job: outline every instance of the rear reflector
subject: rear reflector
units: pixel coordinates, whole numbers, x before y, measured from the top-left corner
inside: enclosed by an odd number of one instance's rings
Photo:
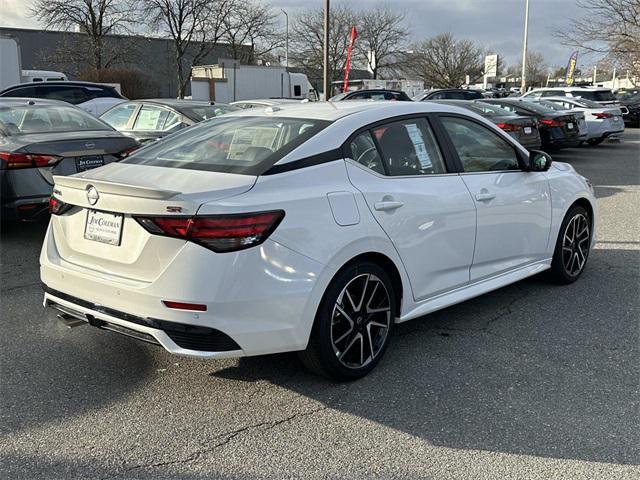
[[[260,212],[242,214],[218,215],[187,217],[178,216],[150,217],[134,217],[149,233],[185,239],[201,245],[216,252],[229,252],[249,248],[263,243],[275,229],[284,217],[285,212],[281,210]]]
[[[162,302],[167,308],[183,310],[200,311],[207,311],[207,306],[204,304],[197,304],[180,302],[176,302],[163,300]]]
[[[142,145],[137,145],[128,148],[114,155],[116,156],[120,159],[123,159],[127,157],[135,151],[139,149]]]
[[[7,169],[30,168],[36,168],[52,166],[59,162],[63,157],[52,155],[45,155],[21,153],[3,152],[0,151],[0,160],[3,168]]]

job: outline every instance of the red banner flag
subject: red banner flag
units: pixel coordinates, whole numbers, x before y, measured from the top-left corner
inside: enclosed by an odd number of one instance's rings
[[[343,86],[343,92],[346,92],[348,89],[348,84],[349,74],[351,67],[351,61],[352,51],[357,35],[356,27],[352,26],[349,44],[347,53],[347,57],[345,65],[344,81]]]

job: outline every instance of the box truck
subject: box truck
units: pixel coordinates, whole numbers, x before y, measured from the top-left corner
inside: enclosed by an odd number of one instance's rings
[[[193,66],[191,74],[191,90],[193,99],[226,103],[242,100],[269,98],[279,98],[306,99],[315,100],[315,93],[305,74],[290,72],[284,67],[276,66],[242,65],[236,60],[221,60],[217,65]]]

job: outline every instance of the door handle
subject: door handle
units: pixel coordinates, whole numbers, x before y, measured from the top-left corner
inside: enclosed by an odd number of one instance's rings
[[[496,195],[493,193],[486,192],[482,192],[475,195],[476,200],[481,201],[488,201],[494,199]]]
[[[394,210],[403,206],[404,204],[403,202],[399,201],[382,201],[380,202],[376,202],[374,205],[375,210],[380,211],[387,211]]]

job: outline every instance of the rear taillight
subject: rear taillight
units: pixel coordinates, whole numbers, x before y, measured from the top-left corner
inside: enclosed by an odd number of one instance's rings
[[[63,157],[52,155],[29,154],[23,153],[0,152],[0,159],[4,169],[35,168],[52,166],[59,162]]]
[[[612,118],[613,116],[613,114],[609,113],[594,113],[593,116],[597,119],[605,119]]]
[[[537,121],[539,124],[544,125],[548,127],[561,127],[565,126],[565,122],[561,120],[553,119],[541,119]]]
[[[49,212],[54,215],[61,215],[67,211],[72,208],[72,205],[65,203],[52,195],[49,200]]]
[[[522,128],[521,127],[521,126],[513,124],[507,123],[497,123],[496,126],[498,126],[498,127],[506,132],[513,132],[517,131]]]
[[[219,253],[241,250],[258,245],[265,241],[278,225],[284,217],[285,212],[281,210],[260,212],[242,214],[218,215],[187,217],[172,216],[156,217],[134,217],[147,231],[153,234],[182,238],[199,244],[209,249]]]
[[[115,154],[115,156],[119,158],[119,159],[123,159],[127,157],[135,151],[139,149],[142,145],[136,145],[132,147],[130,147]]]

